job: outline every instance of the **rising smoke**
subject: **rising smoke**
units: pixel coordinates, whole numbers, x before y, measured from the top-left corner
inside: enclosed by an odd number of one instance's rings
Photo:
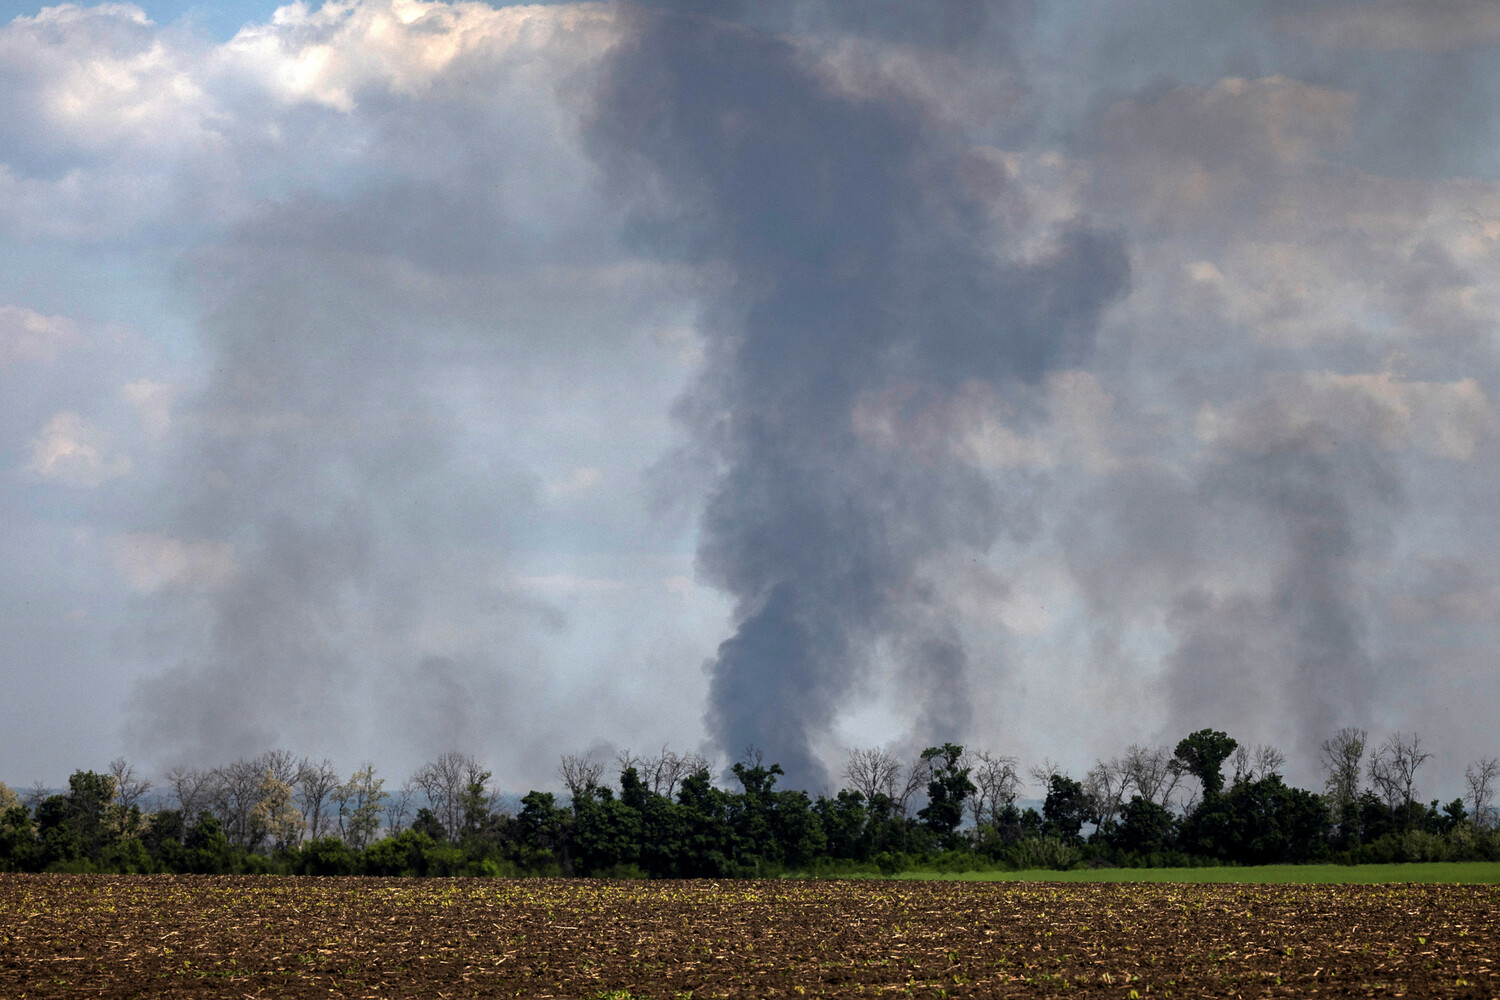
[[[923,561],[955,548],[985,550],[1005,527],[1001,497],[984,474],[940,449],[914,461],[860,435],[855,410],[874,395],[901,391],[915,408],[938,405],[962,384],[986,383],[1004,392],[1087,356],[1100,312],[1127,284],[1127,260],[1115,237],[1080,228],[1063,234],[1047,258],[1020,263],[1012,236],[991,221],[987,198],[1004,179],[939,128],[916,102],[850,93],[789,40],[700,14],[637,10],[605,74],[592,139],[597,156],[634,204],[633,238],[654,254],[724,267],[730,275],[699,320],[707,345],[705,372],[678,406],[682,422],[716,469],[701,522],[698,571],[735,598],[735,630],[713,659],[707,720],[712,737],[731,755],[755,745],[784,766],[794,787],[817,787],[827,778],[813,748],[868,675],[877,643],[887,642],[910,686],[923,692],[917,739],[959,739],[967,726],[968,655],[957,630],[920,577]]]

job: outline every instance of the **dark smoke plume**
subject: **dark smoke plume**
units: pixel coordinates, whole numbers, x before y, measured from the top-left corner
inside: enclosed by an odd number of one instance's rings
[[[700,324],[707,342],[705,373],[680,404],[679,415],[716,469],[700,531],[698,571],[736,598],[737,628],[711,663],[710,731],[730,754],[754,744],[785,766],[793,787],[818,787],[825,774],[812,749],[847,698],[859,693],[875,643],[888,643],[913,686],[926,692],[918,739],[958,738],[966,726],[966,652],[956,630],[918,575],[923,559],[959,546],[984,550],[1004,527],[1003,502],[990,480],[943,450],[915,458],[860,438],[853,417],[860,400],[890,390],[938,405],[963,381],[1018,386],[1088,355],[1100,310],[1125,287],[1129,270],[1118,239],[1082,229],[1063,235],[1051,258],[1017,265],[1006,235],[989,222],[987,197],[1004,179],[980,164],[914,106],[841,92],[793,43],[697,13],[634,10],[606,73],[592,139],[595,154],[633,200],[632,237],[652,254],[723,267],[729,276],[708,303]]]

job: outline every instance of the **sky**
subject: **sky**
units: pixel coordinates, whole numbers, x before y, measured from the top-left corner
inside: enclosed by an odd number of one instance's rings
[[[1319,788],[1318,745],[1342,726],[1419,735],[1431,753],[1418,794],[1453,798],[1467,762],[1496,755],[1500,392],[1500,14],[1488,0],[1052,0],[673,2],[534,5],[344,0],[335,3],[0,6],[0,526],[0,779],[54,785],[122,754],[150,775],[282,749],[402,778],[452,749],[488,760],[502,789],[555,788],[560,754],[694,750],[725,766],[755,746],[809,791],[836,789],[848,748],[887,745],[907,754],[947,740],[1081,773],[1133,743],[1167,744],[1206,726],[1286,751],[1288,779]]]

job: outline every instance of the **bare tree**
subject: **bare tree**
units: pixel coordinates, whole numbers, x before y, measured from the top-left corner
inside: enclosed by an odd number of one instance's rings
[[[24,802],[33,813],[48,798],[54,793],[38,780],[28,789],[24,797]]]
[[[1044,757],[1040,762],[1028,769],[1028,774],[1041,788],[1044,796],[1049,791],[1052,777],[1063,773],[1060,764],[1049,757]]]
[[[977,751],[969,755],[971,766],[971,778],[977,789],[969,798],[968,802],[976,825],[993,824],[997,822],[1002,811],[1014,802],[1020,787],[1020,777],[1016,769],[1018,761],[1015,757],[995,755],[987,751]]]
[[[1486,827],[1494,823],[1495,811],[1491,805],[1497,777],[1500,777],[1500,762],[1493,758],[1479,760],[1465,768],[1465,778],[1473,821],[1477,826]]]
[[[899,785],[899,791],[895,798],[897,810],[903,816],[907,815],[914,794],[925,789],[933,777],[934,767],[932,760],[919,757],[906,767],[904,780]]]
[[[253,852],[265,834],[253,825],[251,815],[260,798],[259,789],[265,770],[258,765],[258,760],[242,759],[213,769],[208,773],[206,795],[209,806],[220,821],[224,834],[231,844]]]
[[[1357,727],[1344,727],[1322,743],[1320,761],[1327,775],[1325,783],[1325,795],[1330,805],[1334,820],[1347,832],[1355,819],[1359,794],[1359,781],[1368,738],[1365,730]]]
[[[1256,747],[1254,759],[1254,768],[1258,780],[1280,775],[1286,763],[1286,755],[1278,748],[1269,744],[1263,744]]]
[[[134,806],[140,804],[141,799],[151,789],[152,784],[149,780],[139,777],[132,766],[122,757],[117,757],[109,763],[109,773],[114,780],[117,803],[123,811],[127,812]]]
[[[682,779],[708,766],[708,761],[697,753],[679,754],[671,750],[669,745],[663,745],[659,754],[639,759],[638,774],[644,785],[656,794],[671,798]]]
[[[1180,773],[1172,767],[1173,751],[1165,746],[1146,746],[1132,743],[1126,750],[1120,761],[1124,782],[1144,799],[1162,807],[1167,807],[1181,777]]]
[[[711,773],[713,765],[711,761],[701,753],[691,751],[681,755],[677,759],[676,780],[669,786],[668,795],[674,795],[681,782],[695,774],[706,771]]]
[[[196,820],[200,813],[211,808],[211,798],[212,776],[211,772],[184,766],[176,766],[166,772],[166,780],[185,822],[190,825]]]
[[[1415,734],[1407,742],[1399,731],[1380,746],[1371,759],[1369,766],[1370,777],[1379,792],[1393,810],[1400,806],[1410,805],[1415,799],[1415,774],[1422,764],[1432,756],[1420,750],[1420,737]]]
[[[1239,744],[1231,755],[1229,761],[1233,766],[1233,776],[1230,783],[1231,787],[1246,782],[1254,781],[1254,767],[1251,757],[1251,750],[1244,744]]]
[[[578,799],[589,789],[599,787],[604,773],[605,763],[591,759],[588,755],[566,754],[561,759],[558,770],[558,775],[574,800]]]
[[[1276,747],[1266,744],[1259,745],[1252,750],[1244,744],[1237,746],[1230,759],[1234,767],[1234,774],[1231,784],[1258,781],[1279,773],[1285,762],[1285,755]]]
[[[445,752],[433,761],[423,765],[411,778],[411,782],[423,791],[429,806],[442,824],[449,838],[456,840],[463,829],[466,797],[473,784],[485,785],[492,773],[474,756],[455,752]]]
[[[877,746],[872,748],[851,748],[842,775],[853,790],[859,792],[867,802],[873,802],[877,795],[884,795],[894,803],[897,799],[897,785],[903,770],[900,760],[887,747]]]
[[[391,794],[390,801],[385,810],[388,829],[393,834],[407,826],[407,818],[413,798],[417,789],[415,782],[409,777],[395,793]]]
[[[263,771],[270,771],[274,779],[290,786],[295,784],[303,762],[288,750],[269,750],[255,759],[256,766]]]
[[[615,757],[616,764],[621,774],[630,769],[635,768],[639,777],[645,765],[645,758],[637,755],[629,748],[625,748],[617,753]]]
[[[1109,761],[1099,760],[1085,775],[1083,789],[1093,802],[1101,822],[1113,820],[1121,806],[1124,793],[1129,784],[1124,764],[1118,757]]]
[[[330,808],[330,794],[341,782],[332,760],[326,758],[318,763],[306,758],[300,763],[295,778],[295,784],[302,814],[306,822],[307,836],[312,840],[332,834],[334,823]]]

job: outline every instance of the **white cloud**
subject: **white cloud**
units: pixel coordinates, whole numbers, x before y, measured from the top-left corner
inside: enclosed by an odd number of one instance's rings
[[[105,4],[87,7],[64,4],[45,8],[33,16],[18,17],[0,31],[0,64],[20,74],[29,86],[28,105],[48,131],[45,140],[91,151],[192,146],[208,141],[212,134],[202,80],[186,35],[165,36],[138,7],[128,4]]]
[[[108,549],[112,565],[134,591],[147,594],[165,591],[205,591],[218,589],[232,580],[239,571],[233,546],[228,542],[213,540],[186,541],[159,533],[133,533],[110,539]]]
[[[158,27],[132,4],[60,5],[0,26],[0,77],[6,80],[8,109],[0,119],[0,223],[20,232],[94,241],[144,228],[182,232],[229,223],[269,197],[340,187],[406,153],[420,173],[454,169],[449,159],[429,157],[430,146],[408,151],[390,148],[358,109],[362,99],[391,96],[442,103],[461,111],[477,102],[491,105],[526,128],[511,128],[515,155],[523,157],[539,135],[553,141],[576,125],[562,110],[560,84],[582,64],[604,52],[614,39],[613,13],[604,5],[494,7],[479,3],[389,2],[294,3],[277,11],[270,23],[248,25],[229,41],[216,46],[188,30]],[[517,176],[496,196],[546,206],[565,196],[541,180],[523,185]]]
[[[92,425],[76,413],[65,411],[55,415],[31,443],[31,459],[26,469],[42,478],[72,485],[93,487],[130,473],[133,464],[127,455],[107,455],[113,436],[108,432]]]
[[[696,367],[704,361],[703,341],[699,334],[692,326],[686,325],[661,326],[652,331],[652,342],[658,346],[671,351],[677,363],[688,368]]]
[[[605,7],[593,5],[492,7],[481,3],[424,3],[411,0],[385,2],[327,3],[312,11],[301,1],[278,9],[270,25],[249,25],[225,46],[221,58],[286,103],[318,103],[345,113],[355,109],[360,92],[373,86],[410,97],[423,93],[457,61],[467,58],[489,59],[513,47],[550,55],[568,51],[581,33],[610,29],[613,19]],[[596,38],[588,47],[607,45],[605,38]]]
[[[565,479],[549,482],[546,487],[549,494],[555,497],[569,497],[593,491],[603,482],[603,474],[600,468],[581,466],[573,469]]]
[[[165,384],[144,379],[129,383],[122,387],[122,396],[133,409],[139,421],[150,436],[159,439],[165,435],[172,422],[171,407],[176,391],[173,387]]]
[[[685,598],[692,595],[695,587],[695,583],[692,577],[680,574],[662,578],[660,582],[664,590],[675,596]]]
[[[591,577],[564,573],[543,575],[516,577],[506,583],[502,589],[524,592],[553,597],[607,594],[619,592],[626,588],[628,582],[623,579]]]
[[[19,306],[5,305],[0,307],[0,370],[13,364],[29,362],[48,364],[54,362],[60,350],[78,341],[79,337],[73,322],[65,317],[44,315]]]

